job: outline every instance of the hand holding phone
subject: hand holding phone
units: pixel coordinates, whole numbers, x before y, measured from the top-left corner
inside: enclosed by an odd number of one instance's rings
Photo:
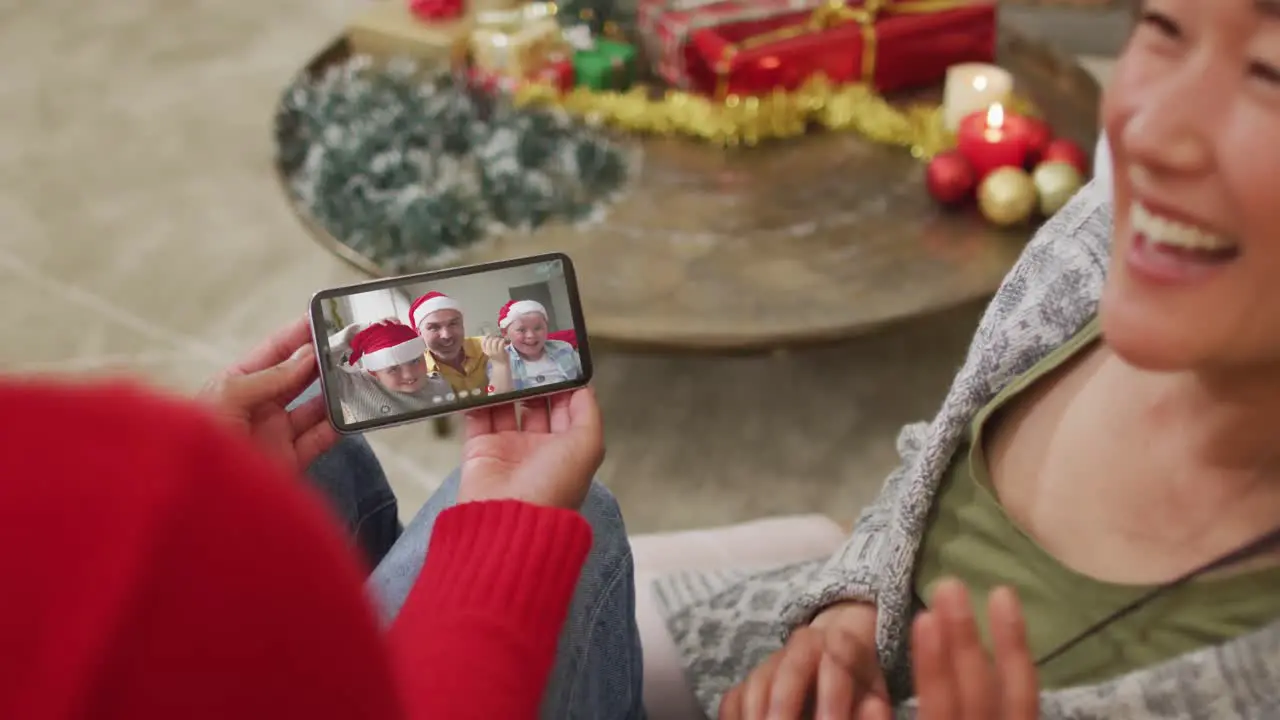
[[[592,364],[573,267],[568,257],[559,253],[394,278],[321,291],[312,298],[310,316],[321,372],[321,382],[330,421],[340,433],[353,433],[585,387],[592,377]]]
[[[471,412],[467,416],[458,502],[513,499],[544,506],[575,510],[581,507],[604,455],[604,439],[601,418],[594,395],[588,387],[559,394],[545,401],[538,399],[526,405],[518,424],[515,406],[502,405]]]
[[[217,416],[244,431],[263,450],[301,472],[337,441],[337,435],[324,419],[325,411],[318,397],[291,408],[287,403],[315,380],[317,373],[309,326],[305,318],[299,317],[296,321],[276,332],[239,362],[216,375],[197,395],[197,399],[209,406]]]

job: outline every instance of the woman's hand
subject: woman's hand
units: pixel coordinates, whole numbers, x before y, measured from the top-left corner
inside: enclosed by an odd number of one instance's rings
[[[580,507],[604,456],[604,439],[600,413],[592,390],[586,388],[551,396],[547,402],[537,398],[523,407],[519,420],[515,405],[509,404],[468,412],[458,502],[505,499],[514,499],[540,505],[576,510]]]
[[[287,405],[316,379],[318,371],[315,351],[311,343],[309,320],[304,317],[270,337],[241,362],[219,373],[197,395],[197,399],[212,408],[216,415],[244,431],[268,454],[278,458],[299,472],[304,471],[315,458],[330,448],[337,440],[337,434],[325,419],[324,397],[317,397],[288,412]]]
[[[809,626],[793,632],[784,646],[753,671],[744,682],[728,692],[722,700],[719,714],[720,720],[788,720],[812,717],[816,720],[847,720],[857,717],[856,712],[867,698],[880,698],[887,708],[888,694],[875,647],[876,608],[865,603],[842,603],[823,610]]]
[[[484,353],[494,365],[502,366],[506,366],[510,364],[510,359],[507,349],[509,344],[506,339],[499,336],[487,336],[482,339],[482,349]]]
[[[1039,717],[1039,693],[1036,669],[1026,643],[1025,626],[1015,592],[1007,588],[998,589],[990,595],[987,610],[994,648],[995,668],[981,643],[967,591],[959,581],[946,580],[936,588],[931,609],[916,616],[912,633],[913,678],[919,706],[918,720],[1034,720]],[[858,720],[891,720],[889,705],[877,700],[865,707]]]

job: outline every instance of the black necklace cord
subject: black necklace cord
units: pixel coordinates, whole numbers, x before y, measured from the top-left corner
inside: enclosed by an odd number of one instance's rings
[[[1174,579],[1159,585],[1091,625],[1037,660],[1035,666],[1041,667],[1061,656],[1110,625],[1128,616],[1168,593],[1206,574],[1238,564],[1280,547],[1280,526],[1257,538],[1203,565],[1193,569]]]

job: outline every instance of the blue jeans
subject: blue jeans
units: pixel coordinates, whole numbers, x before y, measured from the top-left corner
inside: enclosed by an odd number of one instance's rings
[[[399,519],[397,499],[373,451],[361,436],[349,436],[341,439],[330,451],[316,458],[307,470],[306,476],[310,483],[325,499],[346,527],[351,537],[360,548],[369,568],[376,567],[398,539],[403,529]],[[320,394],[319,383],[315,382],[290,404],[289,410]]]
[[[625,526],[615,499],[604,487],[594,482],[580,511],[593,528],[593,542],[561,633],[555,661],[539,715],[546,720],[643,720],[645,716],[642,704],[642,654],[635,614],[634,566]],[[434,522],[442,511],[455,504],[460,474],[455,470],[388,549],[366,584],[385,622],[395,618],[424,563]],[[386,479],[374,455],[362,438],[345,437],[308,471],[320,489],[334,488],[345,498],[382,498]],[[349,525],[358,528],[385,523],[385,508],[361,519],[361,501],[339,500],[335,505],[355,510],[357,515],[347,517]],[[363,503],[366,509],[380,506],[376,500]]]
[[[403,528],[399,518],[397,500],[373,451],[362,437],[355,436],[341,439],[336,446],[316,459],[308,469],[307,476],[311,483],[328,500],[331,507],[345,523],[349,533],[361,550],[370,568],[375,567],[382,561],[401,535]]]

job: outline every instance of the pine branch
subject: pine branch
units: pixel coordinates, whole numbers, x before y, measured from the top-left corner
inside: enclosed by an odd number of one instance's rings
[[[276,121],[280,144],[277,150],[279,166],[288,174],[296,201],[335,237],[388,269],[400,272],[420,268],[483,239],[493,229],[533,230],[552,220],[579,220],[599,214],[627,180],[628,164],[622,148],[599,132],[550,109],[515,109],[504,99],[481,94],[446,74],[423,78],[414,64],[399,61],[380,71],[366,58],[356,57],[313,79],[300,78],[286,91]]]

